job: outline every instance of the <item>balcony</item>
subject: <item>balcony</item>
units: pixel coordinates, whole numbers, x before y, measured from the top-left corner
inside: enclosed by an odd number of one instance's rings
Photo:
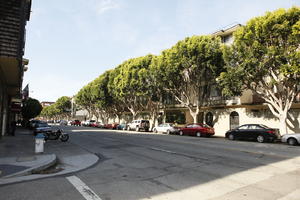
[[[227,106],[240,104],[240,100],[239,97],[229,97],[219,96],[215,96],[213,97],[209,97],[207,101],[204,102],[204,106],[212,107]]]

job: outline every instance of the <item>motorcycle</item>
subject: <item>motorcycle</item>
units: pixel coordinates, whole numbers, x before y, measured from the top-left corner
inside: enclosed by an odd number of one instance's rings
[[[48,131],[43,133],[45,138],[44,137],[45,141],[50,140],[55,140],[59,139],[63,142],[64,142],[68,141],[69,137],[69,134],[67,133],[63,133],[65,132],[61,129],[56,130],[58,131]]]

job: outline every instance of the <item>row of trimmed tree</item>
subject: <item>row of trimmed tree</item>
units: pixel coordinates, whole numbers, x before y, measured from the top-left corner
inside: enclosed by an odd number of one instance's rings
[[[62,96],[53,104],[49,106],[43,108],[43,109],[40,114],[40,117],[42,117],[46,119],[56,119],[54,120],[61,119],[69,119],[71,116],[71,98],[66,96]]]
[[[95,116],[105,122],[111,117],[120,119],[124,112],[131,112],[133,120],[142,112],[148,112],[152,120],[156,121],[160,109],[166,107],[166,97],[171,96],[188,109],[195,122],[199,113],[211,94],[212,88],[219,88],[223,95],[231,96],[240,95],[245,89],[249,89],[264,99],[270,110],[279,120],[281,124],[281,133],[287,133],[287,116],[295,97],[299,94],[300,70],[300,10],[298,6],[287,10],[281,9],[274,12],[269,12],[265,15],[251,19],[247,24],[236,31],[234,35],[235,39],[233,44],[229,46],[223,45],[220,38],[211,36],[197,36],[187,37],[170,48],[165,50],[159,56],[151,55],[129,59],[111,70],[107,71],[81,89],[76,95],[76,104],[89,112],[90,116]]]

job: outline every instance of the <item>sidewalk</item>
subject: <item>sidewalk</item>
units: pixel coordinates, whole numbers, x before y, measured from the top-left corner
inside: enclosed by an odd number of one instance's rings
[[[44,145],[44,154],[35,154],[35,138],[30,130],[19,127],[17,127],[15,136],[5,136],[0,139],[0,185],[19,182],[65,174],[81,170],[91,166],[98,161],[98,157],[74,144],[72,144],[72,136],[70,135],[69,141],[64,143],[58,140],[53,140],[47,141]]]

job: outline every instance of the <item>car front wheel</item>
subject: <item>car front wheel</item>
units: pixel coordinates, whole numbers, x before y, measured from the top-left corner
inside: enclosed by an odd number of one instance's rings
[[[196,136],[199,137],[201,137],[201,133],[200,132],[196,132]]]
[[[257,142],[261,143],[265,142],[265,140],[264,136],[260,135],[257,137]]]
[[[229,134],[228,139],[231,140],[235,140],[235,136],[233,134]]]
[[[287,141],[288,144],[293,146],[297,145],[297,140],[294,138],[289,138]]]
[[[179,135],[183,136],[181,135],[183,135],[183,131],[179,131]]]
[[[170,130],[166,130],[168,131],[165,133],[170,134]]]

